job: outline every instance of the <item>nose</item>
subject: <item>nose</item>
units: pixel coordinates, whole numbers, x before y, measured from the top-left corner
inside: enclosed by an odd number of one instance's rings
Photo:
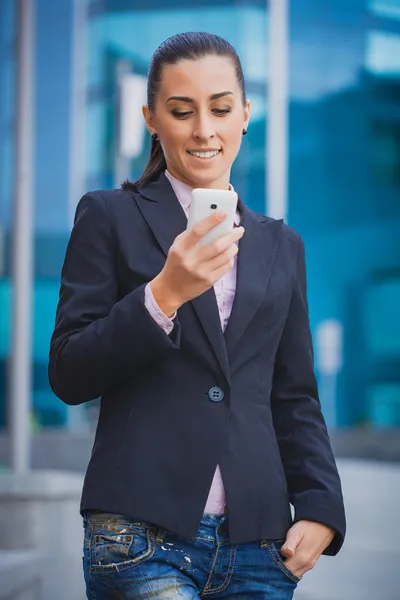
[[[215,133],[212,122],[208,115],[199,115],[193,132],[193,136],[199,141],[205,142],[215,137]]]

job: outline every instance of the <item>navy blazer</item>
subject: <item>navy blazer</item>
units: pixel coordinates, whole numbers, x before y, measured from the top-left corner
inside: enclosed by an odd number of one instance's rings
[[[167,528],[188,539],[196,535],[217,465],[221,468],[229,512],[230,543],[284,538],[292,522],[289,502],[295,507],[295,520],[306,519],[324,523],[338,532],[325,553],[334,554],[341,548],[345,532],[345,520],[341,486],[318,397],[307,305],[304,245],[299,235],[282,222],[256,213],[238,201],[245,231],[239,249],[236,294],[228,326],[223,334],[213,288],[179,308],[172,333],[168,336],[149,315],[144,303],[144,286],[160,272],[174,238],[186,228],[186,217],[164,173],[135,190],[98,191],[86,194],[80,201],[65,258],[55,329],[51,340],[49,378],[55,394],[71,406],[101,397],[101,407],[94,445],[83,488],[81,509],[120,513]]]

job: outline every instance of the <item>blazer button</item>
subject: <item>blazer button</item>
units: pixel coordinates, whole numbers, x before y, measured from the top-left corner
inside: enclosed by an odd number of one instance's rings
[[[222,400],[224,396],[224,393],[222,389],[218,387],[213,387],[209,390],[208,394],[210,399],[214,402],[218,402]]]

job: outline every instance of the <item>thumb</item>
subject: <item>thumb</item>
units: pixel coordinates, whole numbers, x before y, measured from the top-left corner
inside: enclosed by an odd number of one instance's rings
[[[293,557],[302,537],[300,531],[292,528],[287,532],[286,540],[284,544],[281,549],[281,553],[287,558]]]

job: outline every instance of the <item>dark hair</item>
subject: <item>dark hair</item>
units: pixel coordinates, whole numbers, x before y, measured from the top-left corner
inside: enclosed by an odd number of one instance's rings
[[[244,106],[246,102],[246,97],[244,76],[240,60],[234,48],[228,41],[217,35],[204,32],[188,32],[175,35],[164,41],[158,48],[153,55],[149,69],[147,85],[147,103],[150,110],[154,112],[156,96],[158,92],[161,80],[164,66],[175,64],[182,60],[196,60],[211,55],[231,58],[235,67],[237,79],[241,89]],[[122,189],[134,189],[150,180],[158,173],[166,169],[166,161],[159,140],[152,139],[150,159],[141,176],[135,183],[125,181],[122,185]]]

